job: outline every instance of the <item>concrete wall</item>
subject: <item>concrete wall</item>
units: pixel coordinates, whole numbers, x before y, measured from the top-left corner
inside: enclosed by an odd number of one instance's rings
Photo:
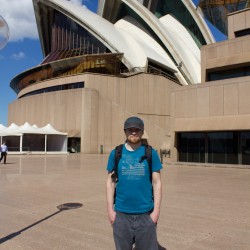
[[[81,152],[88,153],[95,153],[100,152],[101,145],[107,154],[116,145],[124,142],[123,124],[125,119],[130,116],[139,116],[145,121],[145,135],[148,139],[150,144],[157,149],[169,147],[170,119],[170,91],[176,84],[158,75],[141,74],[126,78],[122,78],[104,75],[92,74],[84,74],[41,82],[24,89],[19,93],[19,97],[29,92],[43,88],[48,87],[76,82],[85,82],[85,87],[81,89],[66,90],[46,93],[25,97],[18,99],[9,105],[9,124],[13,122],[19,125],[23,124],[27,121],[31,124],[37,124],[37,126],[43,126],[50,123],[58,130],[68,133],[70,137],[81,137]]]
[[[250,90],[250,76],[214,81],[206,82],[206,76],[209,71],[223,70],[233,68],[237,66],[249,65],[250,59],[250,36],[234,38],[232,34],[236,31],[242,30],[250,27],[250,9],[235,13],[229,16],[229,28],[230,38],[229,40],[201,47],[201,68],[202,84],[187,86],[172,91],[171,96],[171,161],[177,161],[177,143],[176,132],[206,131],[250,130],[250,100],[249,96]]]
[[[208,45],[202,47],[201,52],[201,82],[203,83],[207,81],[206,76],[207,72],[217,70],[231,68],[238,64],[250,64],[250,42],[249,35],[247,36],[239,37],[235,39],[235,32],[238,31],[250,28],[250,9],[247,9],[228,15],[228,30],[229,40],[224,41]]]
[[[191,131],[218,130],[227,130],[240,128],[243,129],[249,129],[249,123],[244,122],[237,125],[236,120],[249,115],[250,113],[250,100],[249,96],[250,90],[250,77],[244,77],[240,78],[236,78],[233,82],[232,79],[228,80],[220,81],[192,86],[184,87],[180,90],[176,90],[172,92],[172,97],[174,100],[172,107],[172,114],[175,118],[174,126],[176,131]],[[232,123],[222,123],[226,116],[228,121],[232,117]],[[214,117],[217,120],[216,125],[212,123],[208,123],[209,120],[213,120]],[[206,122],[201,122],[205,120]]]
[[[241,63],[244,64],[249,64],[250,58],[250,41],[249,36],[245,36],[233,40],[229,40],[205,46],[202,47],[201,52],[201,80],[203,83],[206,82],[206,73],[212,70],[221,68],[225,69]]]
[[[250,130],[250,100],[249,96],[250,90],[250,77],[244,77],[227,80],[211,82],[194,86],[188,86],[178,90],[172,91],[171,118],[171,145],[172,143],[171,152],[172,161],[177,161],[177,144],[175,136],[177,132],[206,131],[217,131],[240,130]]]
[[[232,13],[228,15],[228,39],[230,40],[235,38],[235,32],[245,30],[250,28],[250,10],[249,8],[240,11],[236,13]]]
[[[16,100],[9,105],[8,120],[9,125],[13,122],[19,125],[23,124],[27,121],[31,124],[35,124],[39,127],[44,126],[49,123],[57,129],[63,132],[71,133],[71,136],[80,136],[81,117],[75,115],[76,113],[81,114],[82,112],[82,91],[76,90],[71,90],[69,91],[63,91],[53,92],[31,96],[30,96]]]

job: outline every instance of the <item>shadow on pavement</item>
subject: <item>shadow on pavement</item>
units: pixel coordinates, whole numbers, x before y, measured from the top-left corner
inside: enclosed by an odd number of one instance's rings
[[[159,241],[158,244],[158,250],[167,250],[167,248],[163,247],[159,244]],[[136,250],[135,246],[132,250]]]
[[[18,231],[8,235],[0,239],[0,244],[1,244],[19,235],[23,232],[31,228],[48,219],[60,213],[65,210],[67,210],[79,208],[83,206],[81,203],[64,203],[66,204],[62,204],[56,207],[60,211],[58,211],[36,222]]]

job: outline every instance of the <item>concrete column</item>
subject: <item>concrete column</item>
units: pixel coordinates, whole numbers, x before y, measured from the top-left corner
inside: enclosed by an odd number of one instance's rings
[[[81,131],[81,152],[84,153],[98,153],[98,118],[99,94],[97,90],[85,88],[82,92],[82,110]]]

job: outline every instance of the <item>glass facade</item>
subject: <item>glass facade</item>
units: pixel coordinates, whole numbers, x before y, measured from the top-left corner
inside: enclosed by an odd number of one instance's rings
[[[29,96],[34,95],[45,93],[59,91],[73,89],[84,88],[84,82],[75,82],[77,83],[73,83],[67,84],[54,86],[46,88],[44,88],[34,91],[28,93],[20,97],[20,98]]]
[[[68,76],[81,74],[87,72],[92,72],[102,74],[115,75],[119,75],[121,71],[125,69],[125,65],[121,62],[122,54],[114,53],[107,54],[102,54],[78,56],[79,57],[65,59],[59,62],[52,62],[45,65],[40,65],[36,67],[24,72],[20,74],[11,81],[10,85],[13,90],[17,93],[21,90],[31,85],[50,79]]]
[[[78,56],[91,54],[95,54],[110,53],[110,51],[103,45],[101,41],[100,41],[89,32],[71,19],[70,18],[55,10],[54,11],[54,18],[51,31],[51,38],[50,51],[43,62],[43,64],[46,63],[67,58]]]
[[[194,132],[192,133],[180,133],[179,136],[179,161],[190,162],[205,162],[205,133]]]
[[[211,81],[227,79],[242,77],[246,76],[250,76],[250,66],[241,66],[241,67],[224,70],[216,71],[212,72],[208,72],[207,75],[207,81]]]
[[[231,164],[237,164],[250,165],[250,131],[217,131],[215,132],[182,132],[177,134],[178,141],[177,145],[178,153],[178,158],[180,162],[212,163]]]
[[[241,133],[241,141],[240,145],[241,153],[241,160],[243,165],[247,165],[250,164],[250,131],[246,131]]]
[[[200,0],[199,3],[199,7],[202,9],[203,13],[208,20],[223,33],[226,35],[228,34],[228,30],[227,17],[228,14],[234,12],[250,7],[250,1],[248,0],[222,0],[224,1],[218,0],[209,1],[205,0]]]
[[[243,29],[245,30],[236,31],[235,34],[236,37],[240,37],[248,35],[250,35],[250,29]]]
[[[237,164],[238,162],[238,132],[209,132],[211,133],[207,133],[207,137],[208,149],[207,153],[208,157],[208,163],[219,163],[228,164],[226,163],[233,164]]]

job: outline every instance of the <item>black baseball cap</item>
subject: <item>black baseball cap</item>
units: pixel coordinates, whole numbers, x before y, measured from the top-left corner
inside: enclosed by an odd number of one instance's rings
[[[140,118],[136,117],[130,117],[125,121],[124,126],[124,130],[131,128],[137,128],[141,130],[144,130],[144,123]]]

